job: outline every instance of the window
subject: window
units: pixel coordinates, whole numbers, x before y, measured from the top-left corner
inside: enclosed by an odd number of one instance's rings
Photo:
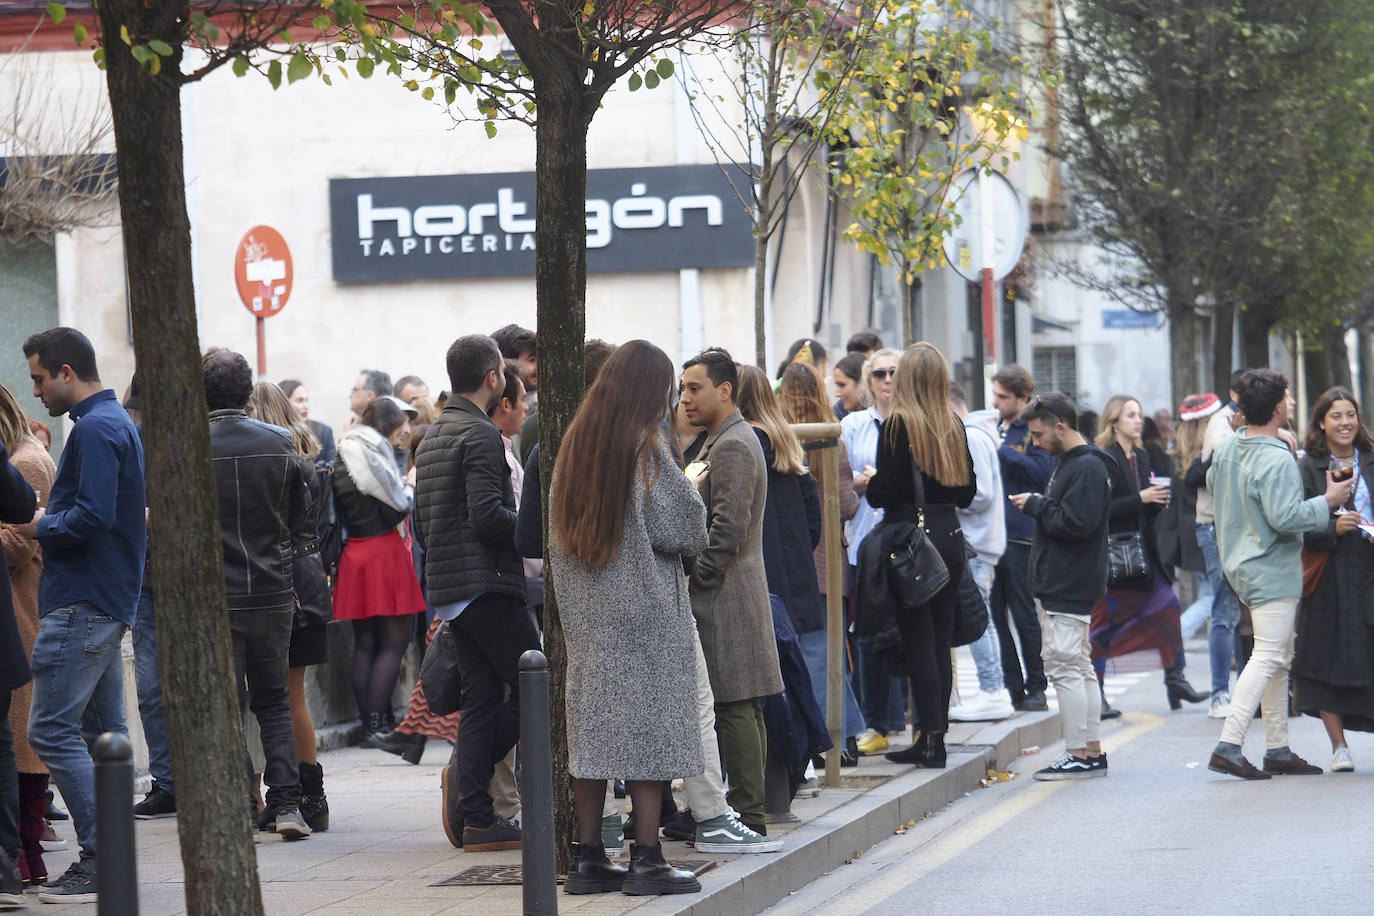
[[[1076,359],[1076,350],[1072,347],[1036,347],[1033,352],[1033,372],[1037,392],[1059,391],[1076,403],[1078,399]]]

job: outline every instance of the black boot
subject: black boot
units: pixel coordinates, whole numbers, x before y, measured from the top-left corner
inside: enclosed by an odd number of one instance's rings
[[[841,757],[840,764],[842,768],[846,768],[857,767],[859,760],[859,753],[857,747],[857,741],[855,736],[850,736],[846,741],[844,747],[841,752]]]
[[[1170,669],[1165,672],[1165,679],[1167,698],[1171,710],[1178,710],[1184,701],[1191,703],[1199,703],[1210,698],[1209,694],[1196,691],[1186,679],[1181,669]]]
[[[323,786],[323,771],[321,765],[301,762],[299,766],[301,793],[300,812],[313,832],[326,832],[329,827],[329,809]]]
[[[692,873],[674,868],[665,862],[662,851],[661,843],[650,846],[642,846],[637,843],[631,843],[631,862],[622,889],[625,894],[632,895],[684,894],[701,892],[701,885]]]
[[[376,737],[384,733],[388,730],[386,726],[385,717],[382,713],[369,713],[362,717],[362,724],[363,734],[360,743],[364,746],[375,747],[374,741]]]
[[[897,751],[891,751],[884,754],[885,758],[890,761],[905,764],[919,765],[924,756],[928,739],[926,734],[923,730],[918,735],[915,742],[907,748]]]
[[[1101,707],[1100,718],[1102,720],[1118,718],[1122,715],[1121,711],[1110,706],[1106,697],[1104,687],[1099,679],[1099,686]]]
[[[564,886],[564,892],[568,894],[586,894],[612,892],[622,890],[628,870],[624,866],[616,865],[610,861],[603,846],[571,843],[572,859]]]
[[[426,746],[427,740],[425,735],[402,733],[394,730],[370,736],[365,743],[369,746],[401,757],[410,764],[418,764]]]
[[[946,765],[946,751],[944,743],[944,733],[928,733],[923,731],[911,747],[898,751],[885,754],[886,759],[895,762],[914,765],[921,768],[944,769]]]

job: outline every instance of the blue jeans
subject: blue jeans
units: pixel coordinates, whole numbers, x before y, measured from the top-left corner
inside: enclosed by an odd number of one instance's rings
[[[28,728],[30,743],[48,769],[70,812],[84,860],[97,855],[96,838],[94,764],[89,750],[103,731],[127,732],[124,716],[120,644],[127,625],[105,614],[88,601],[42,613],[33,653],[33,697]]]
[[[827,675],[828,647],[826,630],[822,629],[804,633],[797,633],[798,640],[808,671],[814,693],[823,715],[827,714]],[[849,677],[842,677],[842,736],[847,739],[860,733],[864,728],[864,719],[849,681]],[[841,659],[842,670],[848,667]]]
[[[1242,616],[1239,599],[1223,573],[1213,524],[1196,523],[1197,538],[1206,564],[1206,575],[1212,591],[1211,622],[1209,633],[1209,647],[1212,676],[1211,694],[1213,698],[1229,690],[1231,666],[1234,657],[1239,672],[1243,664],[1238,645],[1237,632]]]
[[[988,607],[989,623],[981,637],[969,646],[977,671],[980,691],[994,696],[1001,693],[1005,687],[998,631],[992,619],[990,607],[990,597],[996,566],[978,557],[970,557],[968,561],[970,571],[984,602]]]
[[[856,671],[859,686],[858,699],[866,726],[882,733],[902,733],[905,729],[905,704],[907,688],[905,678],[893,677],[887,674],[873,649],[873,637],[859,636],[856,640],[858,649]]]
[[[1192,575],[1196,587],[1197,597],[1182,613],[1180,623],[1181,634],[1185,640],[1196,634],[1201,626],[1209,620],[1213,601],[1213,589],[1206,573],[1193,571]]]
[[[140,591],[136,620],[132,633],[135,675],[139,710],[149,754],[150,775],[158,785],[169,792],[174,792],[174,787],[167,729],[163,708],[157,652],[154,600],[152,590],[145,585]]]

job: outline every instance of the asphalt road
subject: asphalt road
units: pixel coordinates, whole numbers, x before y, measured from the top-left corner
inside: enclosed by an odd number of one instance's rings
[[[1374,734],[1347,733],[1357,772],[1248,782],[1209,772],[1205,766],[1222,724],[1206,717],[1206,703],[1169,712],[1160,673],[1135,679],[1111,701],[1126,714],[1103,729],[1111,767],[1108,778],[1041,784],[1029,776],[1062,752],[1062,743],[1015,761],[1015,780],[975,791],[816,881],[766,912],[770,914],[844,913],[1101,914],[1371,914],[1374,904]],[[1326,770],[1330,765],[1329,743],[1318,719],[1290,719],[1290,744],[1297,753]],[[1194,685],[1206,686],[1208,666],[1203,643],[1193,643],[1188,659]],[[1247,736],[1246,754],[1258,767],[1263,753],[1262,726],[1256,720]]]

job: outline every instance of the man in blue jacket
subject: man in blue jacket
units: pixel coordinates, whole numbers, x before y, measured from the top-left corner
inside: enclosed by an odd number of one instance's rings
[[[80,856],[53,887],[44,887],[38,900],[51,903],[96,902],[97,891],[94,765],[83,733],[83,721],[95,733],[125,730],[120,640],[135,620],[146,549],[144,455],[137,430],[112,390],[102,387],[91,342],[75,329],[59,327],[31,336],[23,345],[35,391],[53,418],[68,413],[73,420],[47,504],[23,530],[37,538],[43,550],[44,564],[39,587],[39,630],[33,652],[34,691],[29,724],[30,743],[48,768],[70,810],[80,845]]]
[[[1045,693],[1047,681],[1041,656],[1041,632],[1030,588],[1029,559],[1035,522],[1009,500],[1005,508],[1006,546],[997,564],[991,599],[992,616],[999,636],[1005,685],[1016,709],[1031,711],[1047,710]],[[1003,477],[1003,491],[1007,495],[1042,491],[1049,482],[1055,460],[1032,441],[1026,422],[1021,416],[1036,391],[1032,375],[1021,365],[1011,364],[998,370],[993,380],[993,403],[1002,418],[997,427],[1001,440],[998,455]],[[1023,674],[1010,627],[1015,626],[1025,667]]]

